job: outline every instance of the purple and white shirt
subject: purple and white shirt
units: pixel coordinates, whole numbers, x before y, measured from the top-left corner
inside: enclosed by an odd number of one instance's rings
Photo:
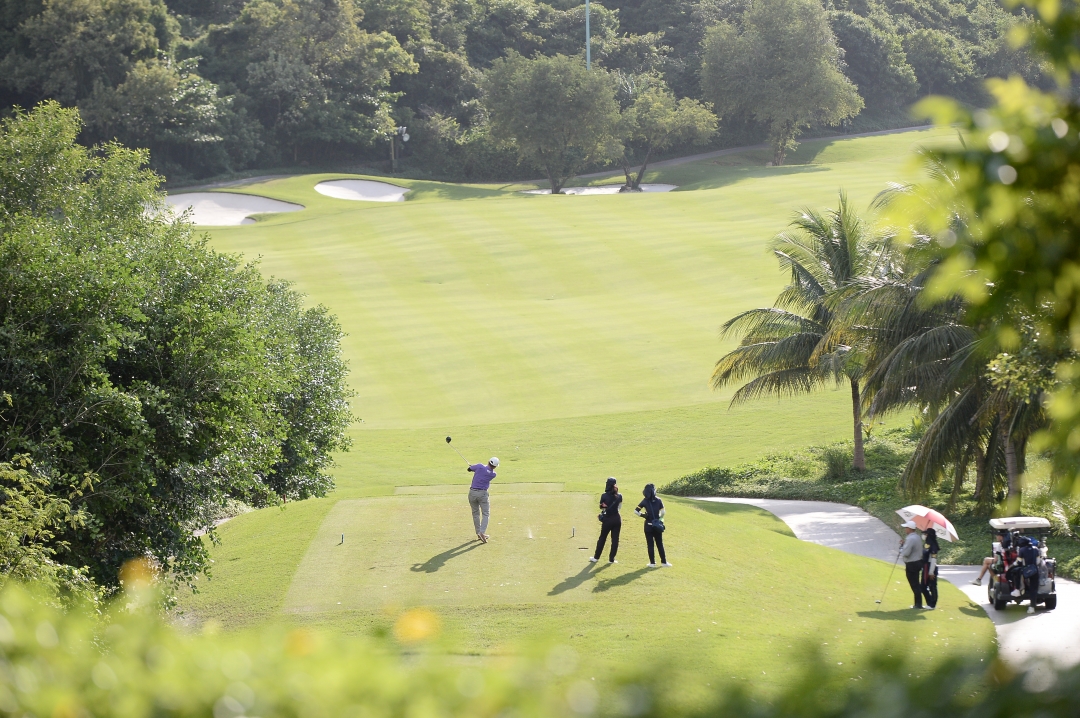
[[[469,470],[473,472],[473,477],[470,489],[487,490],[492,480],[496,477],[496,473],[491,467],[486,464],[477,464],[469,467]]]

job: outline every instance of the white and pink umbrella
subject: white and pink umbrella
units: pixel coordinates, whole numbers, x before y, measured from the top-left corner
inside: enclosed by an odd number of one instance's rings
[[[934,528],[938,537],[950,542],[959,540],[958,534],[950,521],[937,511],[921,505],[911,505],[895,511],[904,521],[913,521],[918,528],[924,531],[928,528]]]

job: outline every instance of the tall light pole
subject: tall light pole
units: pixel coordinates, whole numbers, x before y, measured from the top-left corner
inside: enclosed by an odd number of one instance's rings
[[[585,5],[585,23],[586,45],[586,56],[587,70],[591,70],[591,46],[590,23],[590,0],[586,0]]]
[[[391,172],[397,172],[398,168],[398,155],[396,143],[399,136],[402,143],[407,142],[410,138],[406,127],[402,126],[397,128],[389,135],[391,162]]]

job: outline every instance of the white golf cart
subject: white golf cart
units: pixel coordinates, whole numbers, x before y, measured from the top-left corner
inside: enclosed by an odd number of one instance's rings
[[[991,581],[988,585],[988,600],[998,610],[1004,610],[1011,601],[1018,603],[1027,598],[1020,575],[1022,568],[1017,561],[1017,541],[1022,536],[1038,539],[1041,558],[1038,568],[1039,586],[1035,603],[1044,605],[1048,609],[1055,609],[1057,602],[1055,579],[1056,560],[1048,556],[1046,541],[1052,527],[1047,519],[1030,517],[1010,517],[989,520],[993,537],[993,562],[990,572]],[[1007,538],[1004,544],[996,540],[998,534],[1004,534]],[[1018,596],[1013,595],[1015,589],[1021,590]]]

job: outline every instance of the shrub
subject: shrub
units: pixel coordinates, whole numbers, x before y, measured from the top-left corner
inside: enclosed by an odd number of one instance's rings
[[[825,478],[836,481],[843,481],[847,475],[849,470],[852,466],[852,454],[840,446],[831,446],[823,449],[821,453],[821,458],[825,465]]]
[[[103,718],[206,716],[348,717],[357,716],[468,718],[567,716],[635,716],[646,718],[734,716],[815,718],[976,715],[985,718],[1026,715],[1055,718],[1075,715],[1080,702],[1080,669],[1015,675],[1001,663],[947,662],[925,675],[917,663],[879,655],[853,679],[839,676],[821,657],[802,656],[801,674],[774,696],[763,696],[716,676],[701,676],[699,696],[692,703],[667,688],[674,668],[646,659],[619,678],[588,680],[553,665],[554,649],[543,659],[505,657],[477,663],[423,649],[438,627],[438,616],[424,609],[410,609],[395,617],[391,628],[372,638],[345,639],[302,628],[269,627],[254,633],[186,636],[177,633],[151,609],[155,592],[146,585],[144,569],[128,570],[126,596],[101,614],[79,610],[63,612],[39,603],[21,586],[10,586],[0,594],[0,714],[16,716],[96,716]]]

